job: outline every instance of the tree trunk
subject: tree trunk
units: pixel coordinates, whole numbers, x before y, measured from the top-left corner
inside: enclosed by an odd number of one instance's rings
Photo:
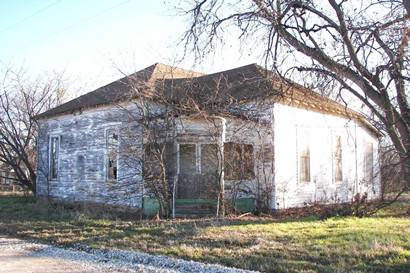
[[[219,216],[221,217],[225,217],[225,204],[224,195],[224,191],[222,191],[220,192],[219,201],[219,207],[220,205],[219,212]]]
[[[167,210],[168,211],[167,207],[166,202],[160,202],[160,214],[161,218],[167,218],[168,216]]]
[[[29,187],[31,191],[35,196],[36,194],[36,174],[32,174],[31,176],[30,174],[31,183],[29,183]]]
[[[405,189],[408,190],[410,189],[410,153],[407,154],[409,155],[403,156],[400,159],[401,163],[400,178],[401,181],[400,182]]]

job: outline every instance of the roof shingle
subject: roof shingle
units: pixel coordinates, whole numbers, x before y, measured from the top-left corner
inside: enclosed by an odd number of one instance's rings
[[[271,99],[275,102],[296,107],[355,119],[374,130],[361,114],[311,90],[277,76],[258,65],[252,64],[212,74],[205,74],[173,67],[157,63],[146,68],[79,97],[45,112],[35,118],[40,119],[48,118],[53,116],[72,113],[86,109],[128,100],[141,96],[154,99],[159,95],[178,104],[188,98],[193,97],[205,104],[208,101],[213,104],[233,101],[237,103],[253,100]]]

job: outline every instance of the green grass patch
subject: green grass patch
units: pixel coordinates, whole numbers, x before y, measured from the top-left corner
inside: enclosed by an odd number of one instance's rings
[[[109,247],[131,250],[136,250],[182,258],[268,272],[410,272],[410,218],[405,214],[410,204],[409,199],[404,199],[384,209],[373,216],[365,218],[345,217],[334,217],[322,221],[314,217],[280,220],[269,218],[228,219],[170,220],[157,222],[145,220],[128,221],[92,218],[79,212],[59,207],[36,203],[34,198],[12,197],[0,197],[0,233],[26,238],[31,238],[67,246],[80,243],[96,248]]]

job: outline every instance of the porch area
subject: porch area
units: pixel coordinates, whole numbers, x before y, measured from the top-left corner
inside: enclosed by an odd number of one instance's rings
[[[177,123],[172,140],[160,145],[163,156],[153,158],[151,151],[145,151],[146,155],[152,165],[161,166],[155,159],[163,159],[165,164],[171,213],[172,217],[207,216],[216,215],[222,197],[230,211],[241,212],[251,212],[255,210],[256,202],[256,185],[265,162],[272,164],[273,151],[268,130],[264,127],[254,124],[245,124],[240,120],[232,120],[220,119],[211,122],[198,119],[184,119]],[[145,215],[152,215],[157,213],[159,209],[159,202],[153,197],[145,196],[143,206]],[[160,171],[153,175],[161,176]]]

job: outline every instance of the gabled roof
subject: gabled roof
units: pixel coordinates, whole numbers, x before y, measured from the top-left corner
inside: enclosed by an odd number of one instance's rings
[[[278,94],[278,90],[272,88],[272,83],[265,69],[255,64],[248,65],[216,73],[204,75],[197,77],[173,79],[165,79],[161,81],[156,81],[155,86],[156,93],[162,94],[177,102],[189,97],[201,98],[203,100],[212,100],[212,102],[224,102],[228,100],[232,100],[236,102],[247,101],[251,100],[255,98]]]
[[[189,98],[195,97],[197,101],[206,104],[207,100],[212,104],[232,101],[238,103],[255,100],[267,100],[295,107],[356,119],[374,131],[375,130],[366,120],[363,115],[351,109],[315,92],[297,84],[279,77],[256,64],[252,64],[211,74],[204,74],[157,63],[146,68],[79,97],[41,114],[35,118],[39,119],[48,118],[53,116],[72,113],[86,109],[128,100],[142,96],[148,99],[154,99],[161,96],[175,103],[180,103]]]
[[[183,77],[188,78],[203,75],[203,74],[196,72],[173,67],[159,63],[156,63],[146,68],[97,89],[60,105],[36,116],[36,119],[41,119],[63,114],[68,114],[86,109],[114,103],[128,99],[135,94],[136,83],[140,89],[149,89],[155,80],[162,79],[160,80],[172,78],[175,79]]]

